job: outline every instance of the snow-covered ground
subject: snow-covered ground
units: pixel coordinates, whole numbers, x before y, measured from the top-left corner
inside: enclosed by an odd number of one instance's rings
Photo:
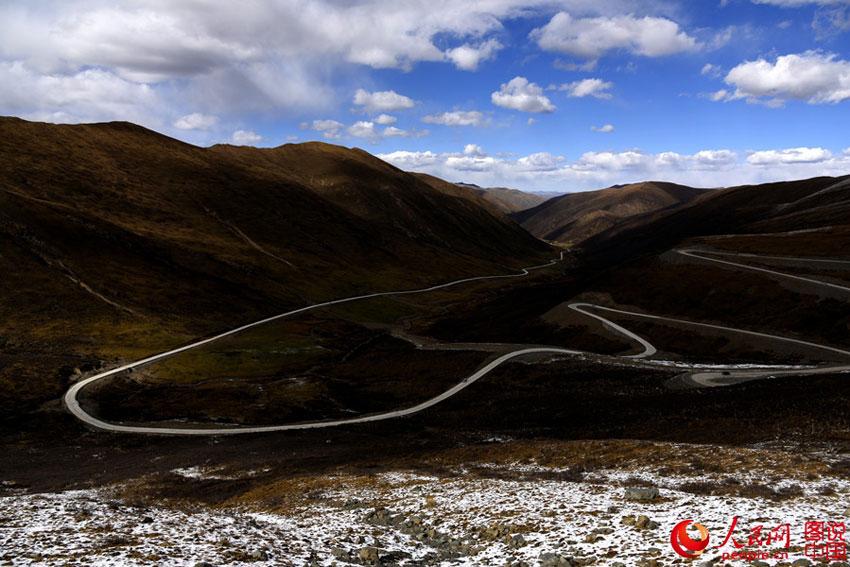
[[[710,546],[704,561],[735,550],[730,544],[724,549],[712,549],[723,541],[734,516],[740,517],[733,537],[744,543],[754,527],[790,524],[791,544],[787,561],[803,558],[805,521],[845,521],[850,483],[837,476],[769,479],[757,472],[686,474],[659,474],[656,466],[601,469],[582,475],[563,468],[504,463],[477,465],[441,477],[402,471],[369,476],[340,474],[304,486],[304,500],[290,506],[261,508],[247,503],[220,508],[198,507],[132,506],[115,498],[118,487],[51,494],[30,494],[7,490],[0,500],[0,564],[159,565],[316,565],[373,564],[376,557],[385,564],[452,565],[579,565],[665,565],[682,562],[670,547],[670,531],[680,520],[689,519],[702,523],[710,532]],[[700,495],[694,483],[740,487],[755,483],[777,490],[772,496]],[[634,501],[624,497],[630,486],[658,486],[660,495],[652,501]],[[196,468],[173,472],[184,479],[225,478],[220,473]]]

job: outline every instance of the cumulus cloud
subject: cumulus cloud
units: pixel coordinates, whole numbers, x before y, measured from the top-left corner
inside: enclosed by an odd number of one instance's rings
[[[351,125],[347,130],[348,134],[353,137],[369,139],[373,141],[377,139],[379,135],[375,128],[374,122],[370,121],[358,121]]]
[[[486,154],[482,147],[476,144],[466,144],[463,150],[463,154],[469,156],[482,156],[486,155]]]
[[[779,150],[768,150],[752,152],[747,158],[747,162],[753,165],[766,166],[770,166],[780,164],[797,164],[822,163],[832,158],[832,152],[826,149],[818,147],[799,147]]]
[[[411,137],[417,138],[427,136],[429,132],[426,130],[406,130],[391,126],[384,128],[382,135],[384,138],[400,137],[406,138]]]
[[[88,122],[108,120],[128,120],[155,127],[162,125],[156,116],[164,101],[151,86],[130,81],[106,70],[92,69],[66,74],[43,74],[36,72],[19,62],[0,62],[0,104],[4,114],[14,114],[37,120],[45,120],[55,122]]]
[[[500,107],[533,113],[549,113],[554,112],[556,108],[543,93],[543,89],[534,83],[530,83],[525,77],[517,76],[507,83],[501,85],[500,90],[492,93],[491,98],[493,104]]]
[[[595,132],[606,133],[611,133],[615,131],[615,127],[611,124],[605,124],[601,126],[591,126],[591,130]]]
[[[597,78],[590,78],[560,85],[558,90],[567,92],[570,97],[581,98],[589,96],[600,99],[612,99],[612,94],[608,91],[615,85],[611,82],[607,82]]]
[[[380,114],[379,116],[375,117],[374,122],[381,125],[391,125],[397,123],[397,118],[393,116],[386,114]]]
[[[437,164],[440,159],[439,155],[430,151],[400,151],[378,154],[378,157],[402,169],[409,170],[417,170]]]
[[[656,57],[696,50],[700,46],[697,40],[682,30],[677,23],[666,18],[645,16],[641,18],[630,15],[606,17],[576,18],[566,12],[559,12],[544,26],[533,31],[530,35],[542,49],[592,60],[598,59],[611,50],[624,50],[641,56]]]
[[[720,66],[710,63],[706,63],[701,70],[701,75],[706,76],[718,78],[722,75],[722,69]]]
[[[413,100],[392,90],[387,91],[369,92],[363,89],[358,89],[353,98],[353,104],[362,108],[369,112],[396,111],[412,108],[415,104]]]
[[[427,115],[422,118],[423,123],[437,124],[449,126],[470,126],[477,127],[486,125],[488,121],[482,112],[473,110],[474,111],[456,111],[444,112],[440,114],[431,115]]]
[[[575,167],[580,170],[622,170],[629,169],[644,168],[650,164],[653,158],[649,155],[636,150],[628,150],[630,151],[616,152],[607,151],[603,152],[587,152],[582,155],[576,163]],[[668,155],[666,159],[673,157]]]
[[[352,137],[365,139],[375,144],[383,138],[395,138],[422,137],[428,134],[428,130],[406,130],[398,128],[394,126],[387,126],[381,130],[377,126],[378,124],[374,121],[357,121],[346,129],[346,133]]]
[[[491,170],[497,163],[497,159],[491,156],[477,155],[470,155],[454,156],[445,157],[445,165],[449,168],[457,171],[468,172],[477,171],[482,172]]]
[[[237,145],[255,145],[262,141],[262,136],[250,130],[236,130],[232,136],[232,142]]]
[[[836,103],[850,99],[850,61],[842,60],[835,55],[813,51],[809,51],[799,54],[792,54],[780,56],[773,62],[762,59],[743,63],[730,70],[724,81],[737,89],[731,94],[727,93],[726,99],[748,99],[752,101],[769,100],[780,102],[791,99],[807,101],[812,104],[827,103]],[[719,95],[722,91],[717,93],[717,100],[725,100]]]
[[[588,152],[571,161],[564,157],[546,151],[515,157],[489,154],[476,144],[467,144],[460,152],[389,152],[378,156],[404,169],[428,172],[448,180],[464,180],[484,186],[511,186],[526,189],[571,191],[653,179],[662,179],[696,186],[715,187],[828,174],[839,175],[850,169],[850,154],[836,156],[821,148],[801,148],[752,152],[744,159],[735,151],[728,149],[706,149],[690,154],[671,151],[650,153],[639,150]]]
[[[330,139],[337,139],[341,137],[341,132],[344,127],[343,123],[330,119],[326,119],[322,120],[315,120],[310,123],[302,123],[301,128],[304,129],[310,129],[322,133],[323,137]]]
[[[219,117],[200,113],[192,113],[181,117],[174,122],[174,127],[183,130],[206,130],[216,125]]]
[[[523,171],[553,171],[559,168],[561,163],[565,161],[564,156],[557,156],[547,152],[539,152],[517,159],[516,163],[517,167]]]
[[[456,3],[452,0],[387,3],[381,0],[360,0],[356,2],[257,0],[248,3],[170,2],[151,0],[116,2],[69,0],[62,2],[36,3],[22,0],[0,2],[0,82],[0,112],[70,121],[129,119],[151,126],[166,124],[173,128],[174,117],[186,114],[180,103],[191,99],[195,112],[219,116],[223,123],[247,111],[293,115],[306,111],[330,109],[338,100],[332,83],[343,65],[363,65],[375,68],[410,69],[419,62],[444,62],[473,70],[480,62],[493,57],[502,45],[488,35],[502,30],[502,20],[522,15],[527,8],[546,4],[548,0],[505,0]],[[20,73],[41,84],[73,83],[71,88],[34,89],[23,100],[17,95]],[[80,97],[81,88],[111,91],[99,97]]]
[[[702,150],[693,155],[693,162],[700,168],[708,168],[710,169],[732,165],[737,161],[738,157],[736,153],[730,150]]]
[[[456,67],[463,70],[472,71],[476,70],[481,62],[494,58],[495,54],[503,47],[501,43],[494,39],[490,39],[477,45],[472,45],[466,44],[446,51],[446,57],[455,64]]]

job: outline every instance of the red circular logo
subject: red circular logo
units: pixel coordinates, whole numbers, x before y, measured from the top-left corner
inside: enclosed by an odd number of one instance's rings
[[[707,548],[709,541],[709,532],[704,526],[691,520],[684,520],[675,525],[671,533],[670,541],[675,552],[681,556],[687,558],[694,558],[700,555]],[[687,529],[692,523],[699,531],[700,535],[700,539],[694,539],[689,536]]]

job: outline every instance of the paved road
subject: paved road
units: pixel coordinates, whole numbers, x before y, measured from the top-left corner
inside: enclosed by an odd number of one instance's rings
[[[320,308],[379,297],[419,294],[447,288],[465,283],[525,277],[533,271],[552,266],[563,260],[565,252],[561,252],[559,257],[546,264],[524,268],[519,273],[465,278],[425,288],[409,290],[380,292],[339,299],[311,305],[259,320],[193,343],[129,363],[86,378],[73,385],[65,394],[63,401],[68,411],[83,422],[98,429],[114,432],[129,433],[182,435],[225,435],[328,427],[401,417],[427,408],[453,395],[510,358],[535,352],[534,348],[510,353],[498,359],[498,365],[492,362],[450,390],[413,408],[358,418],[323,422],[275,426],[228,428],[186,428],[124,425],[105,422],[91,415],[80,406],[77,396],[82,389],[95,382],[126,371],[151,364],[261,325]],[[570,354],[574,351],[563,351]]]
[[[744,370],[732,368],[708,372],[699,372],[681,376],[684,385],[695,387],[721,387],[755,380],[785,376],[801,376],[850,372],[850,365],[829,365],[816,368],[787,370],[766,368]],[[821,286],[850,293],[850,287],[840,285],[815,279],[713,257],[718,256],[757,259],[780,260],[802,262],[850,264],[850,261],[833,259],[784,256],[762,256],[753,254],[709,251],[704,250],[684,249],[676,251],[682,255],[741,269],[765,273],[777,277],[800,281],[817,286]],[[740,333],[768,338],[815,348],[850,358],[850,351],[838,348],[780,336],[698,323],[687,322],[692,325],[734,331]]]
[[[104,431],[124,433],[199,436],[228,435],[325,428],[379,421],[407,416],[423,411],[451,397],[512,359],[530,355],[582,355],[606,360],[612,357],[571,349],[544,346],[520,348],[497,357],[451,388],[434,397],[419,404],[403,409],[346,419],[266,426],[228,427],[179,427],[128,425],[105,422],[89,414],[80,406],[77,397],[81,390],[96,381],[153,363],[263,324],[320,308],[378,297],[425,293],[469,282],[524,277],[532,271],[551,266],[563,260],[563,251],[559,258],[548,263],[527,268],[516,274],[488,276],[467,278],[420,289],[372,293],[320,303],[272,316],[190,344],[127,364],[89,377],[73,385],[64,396],[65,407],[76,417],[88,425]],[[746,334],[803,345],[850,357],[850,351],[775,335],[612,308],[586,303],[570,303],[569,308],[599,321],[609,329],[640,345],[641,350],[635,354],[614,357],[628,360],[645,359],[643,364],[667,365],[667,361],[653,361],[646,358],[657,353],[656,348],[644,338],[595,312],[602,311]],[[758,368],[743,370],[736,366],[723,367],[711,372],[695,372],[683,376],[684,383],[692,387],[714,387],[777,376],[820,374],[850,371],[850,365],[836,365],[806,369],[790,369],[783,367],[766,365]],[[850,292],[850,288],[817,280],[712,257],[706,254],[753,258],[758,256],[687,249],[675,251],[685,256],[821,285]],[[771,257],[771,259],[810,260],[806,258]],[[813,259],[821,263],[827,259]]]
[[[822,281],[813,278],[795,275],[777,271],[766,268],[753,266],[712,257],[704,255],[706,254],[756,259],[760,258],[769,259],[780,259],[798,261],[826,262],[826,259],[816,258],[786,257],[780,256],[771,256],[761,257],[757,255],[749,254],[741,254],[722,252],[712,252],[687,249],[683,250],[676,250],[679,254],[712,262],[728,265],[747,270],[770,274],[776,276],[783,278],[806,282],[807,283],[839,290],[845,292],[850,292],[850,287]],[[843,260],[832,260],[831,263],[850,263]]]

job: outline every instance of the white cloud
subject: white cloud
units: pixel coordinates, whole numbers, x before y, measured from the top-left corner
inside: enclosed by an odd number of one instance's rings
[[[358,89],[355,94],[353,100],[354,104],[363,108],[369,112],[394,111],[402,110],[412,108],[415,104],[413,100],[392,90],[375,92],[369,92],[363,89]]]
[[[465,156],[450,156],[445,159],[445,164],[448,168],[463,172],[474,171],[490,171],[497,163],[497,159],[489,156]]]
[[[439,114],[431,115],[427,115],[422,118],[423,123],[437,124],[449,126],[472,126],[477,127],[486,125],[488,122],[482,112],[473,110],[474,111],[456,111],[446,112]]]
[[[394,126],[388,126],[380,130],[376,127],[376,123],[372,121],[357,121],[346,129],[347,134],[352,137],[366,139],[373,143],[377,143],[381,138],[395,138],[422,137],[428,134],[428,130],[406,130],[398,128]]]
[[[385,137],[409,137],[414,134],[410,132],[393,126],[389,126],[383,129],[382,135]]]
[[[486,155],[486,154],[481,146],[474,144],[466,144],[463,150],[463,154],[469,156],[482,156]]]
[[[107,120],[128,120],[153,127],[163,125],[156,117],[163,102],[151,86],[126,80],[106,70],[90,69],[70,74],[42,74],[35,72],[20,62],[0,62],[0,108],[3,114],[14,114],[37,120],[45,120],[55,122],[91,122]]]
[[[191,113],[180,118],[174,122],[174,127],[183,130],[206,130],[216,125],[219,117],[200,113]]]
[[[524,171],[553,171],[559,168],[561,163],[566,159],[561,156],[556,156],[547,152],[540,152],[519,158],[516,162],[517,167]]]
[[[375,124],[370,121],[358,121],[353,124],[347,129],[347,133],[351,136],[355,137],[368,139],[374,141],[380,136],[375,129]]]
[[[595,132],[606,133],[611,133],[615,131],[615,127],[611,124],[605,124],[601,126],[591,126],[591,130]]]
[[[607,82],[597,78],[590,78],[560,85],[559,90],[567,92],[570,97],[580,98],[589,96],[601,99],[612,99],[612,94],[608,91],[615,85],[611,82]]]
[[[721,89],[707,95],[709,99],[715,102],[719,102],[731,100],[734,94],[725,89]]]
[[[501,85],[500,90],[492,93],[491,98],[493,104],[502,107],[532,113],[547,113],[554,112],[556,108],[544,94],[542,88],[534,83],[530,83],[526,78],[518,76],[507,83]]]
[[[374,119],[374,123],[382,125],[391,125],[397,123],[397,118],[393,116],[386,114],[381,114]]]
[[[502,44],[498,41],[494,39],[490,39],[477,45],[472,45],[466,44],[446,51],[446,57],[454,63],[456,67],[463,70],[472,71],[476,70],[481,62],[494,58],[496,53],[503,48]]]
[[[325,119],[323,120],[315,120],[308,124],[302,124],[302,129],[311,129],[318,132],[321,132],[326,139],[337,139],[341,136],[341,132],[345,125],[335,120]]]
[[[409,170],[418,170],[426,167],[435,165],[440,159],[439,155],[430,151],[401,151],[379,154],[376,156],[402,169]]]
[[[701,75],[706,76],[715,77],[720,77],[722,74],[722,69],[720,66],[710,63],[706,63],[701,70]]]
[[[665,18],[648,16],[640,18],[630,15],[608,17],[576,18],[566,12],[559,12],[544,26],[533,31],[531,35],[542,49],[592,60],[597,59],[609,51],[621,49],[636,54],[649,57],[656,57],[696,50],[700,46],[695,38],[682,31],[677,23]]]
[[[773,150],[757,151],[750,154],[747,158],[747,162],[753,165],[764,166],[782,164],[797,164],[822,163],[832,158],[832,152],[823,148],[799,147],[780,150]]]
[[[645,167],[650,164],[652,159],[649,155],[639,151],[633,150],[621,152],[587,152],[582,155],[575,165],[578,170],[619,170],[640,168]]]
[[[710,169],[732,165],[737,161],[737,154],[732,150],[702,150],[693,155],[693,160],[696,165],[701,167]]]
[[[528,190],[573,191],[654,179],[676,182],[699,187],[713,187],[805,178],[820,175],[843,175],[850,171],[850,147],[843,156],[834,157],[828,150],[816,148],[799,152],[792,150],[766,150],[741,159],[738,153],[729,149],[708,149],[689,154],[670,151],[653,154],[636,149],[623,151],[587,152],[574,161],[569,161],[563,157],[544,152],[514,158],[488,155],[480,146],[469,144],[460,152],[391,152],[377,156],[403,169],[424,171],[449,180],[463,180],[483,186],[510,186]]]
[[[802,53],[780,56],[772,63],[763,59],[743,63],[730,70],[725,79],[726,83],[736,88],[733,98],[745,98],[755,102],[765,98],[779,102],[790,99],[803,100],[812,104],[825,103],[835,103],[850,99],[850,61],[838,59],[836,55],[812,51]]]
[[[237,145],[255,145],[263,140],[262,136],[250,130],[236,130],[232,136],[232,142]]]

